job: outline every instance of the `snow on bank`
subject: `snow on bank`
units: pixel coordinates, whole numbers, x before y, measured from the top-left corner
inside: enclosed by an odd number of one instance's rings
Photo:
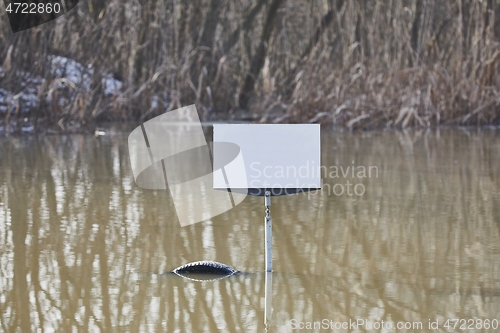
[[[2,88],[0,88],[0,114],[7,112],[10,108],[11,112],[16,112],[22,106],[23,108],[30,109],[35,107],[38,105],[38,101],[37,94],[38,90],[36,86],[26,84],[26,86],[22,88],[20,92],[12,92]],[[2,77],[3,69],[0,65],[0,78]]]
[[[83,92],[91,90],[91,82],[94,71],[90,66],[86,66],[76,61],[66,57],[58,56],[50,56],[49,61],[51,68],[50,72],[54,78],[49,84],[49,90],[71,87],[73,91],[69,97],[71,99],[75,96],[76,92]],[[23,83],[19,90],[14,92],[0,88],[0,113],[11,112],[16,112],[17,109],[21,109],[21,112],[28,112],[32,109],[40,105],[39,93],[42,86],[46,81],[45,79],[31,75],[30,73],[20,72],[19,75],[23,77]],[[102,83],[105,96],[111,96],[121,90],[123,85],[121,81],[114,79],[110,73],[102,78]],[[57,102],[61,107],[68,103],[68,99],[64,98],[60,98]],[[47,94],[46,98],[47,102],[52,100],[52,94]],[[4,75],[2,67],[0,65],[0,78]]]
[[[83,90],[90,90],[91,79],[94,74],[94,72],[90,65],[86,66],[80,63],[68,58],[60,56],[54,56],[50,58],[52,70],[56,78],[63,78],[70,81]],[[113,78],[112,74],[108,74],[102,78],[102,84],[104,88],[104,94],[107,96],[112,95],[117,92],[122,88],[122,82]]]
[[[0,113],[4,113],[7,109],[7,101],[11,99],[12,98],[12,94],[11,94],[7,91],[1,88],[0,89]]]
[[[13,90],[6,90],[7,86],[2,86],[1,81],[5,74],[0,65],[0,116],[0,124],[8,112],[17,116],[10,119],[15,123],[20,116],[23,126],[30,126],[31,111],[39,109],[43,105],[60,116],[62,116],[71,110],[75,110],[78,94],[85,98],[86,93],[94,89],[95,80],[101,80],[102,88],[102,97],[120,104],[126,103],[127,99],[123,97],[124,91],[123,83],[115,78],[110,74],[103,74],[98,72],[90,65],[86,66],[70,58],[59,56],[51,56],[46,60],[50,69],[47,76],[50,80],[17,69],[15,73],[21,84]],[[151,98],[149,108],[143,111],[145,115],[151,115],[169,108],[171,102],[169,93],[164,91],[147,97]],[[106,108],[109,104],[105,102],[99,106]]]

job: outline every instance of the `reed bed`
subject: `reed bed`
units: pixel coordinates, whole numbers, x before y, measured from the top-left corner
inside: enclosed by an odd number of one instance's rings
[[[247,119],[263,123],[285,123],[310,122],[357,129],[396,127],[429,127],[443,125],[500,125],[500,0],[460,0],[454,1],[420,0],[357,1],[329,0],[320,1],[290,0],[223,1],[209,0],[190,2],[171,0],[145,1],[134,0],[101,2],[90,0],[81,3],[71,12],[57,20],[17,34],[12,34],[5,14],[0,17],[0,118],[4,127],[20,130],[27,127],[66,131],[90,128],[103,121],[144,121],[172,109],[195,103],[203,120]],[[63,65],[55,65],[54,59],[66,59]]]

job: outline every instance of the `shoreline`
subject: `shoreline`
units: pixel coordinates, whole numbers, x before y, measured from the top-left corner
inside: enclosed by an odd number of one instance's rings
[[[109,135],[109,133],[118,134],[126,133],[141,125],[141,122],[133,121],[127,121],[123,122],[97,122],[84,128],[78,128],[62,130],[55,130],[53,124],[51,128],[45,128],[36,132],[33,130],[28,131],[26,130],[6,132],[5,126],[0,125],[0,137],[44,136],[71,135],[87,135],[102,136]],[[326,132],[335,133],[360,133],[395,131],[400,132],[425,131],[454,130],[463,130],[467,131],[478,130],[483,131],[487,130],[500,131],[500,124],[498,125],[442,125],[425,127],[417,126],[411,126],[403,128],[399,127],[384,127],[362,128],[350,128],[339,126],[325,125],[321,125],[321,130]],[[235,120],[231,121],[209,121],[201,122],[202,128],[207,128],[219,123],[240,124],[260,124],[255,122],[249,122]]]

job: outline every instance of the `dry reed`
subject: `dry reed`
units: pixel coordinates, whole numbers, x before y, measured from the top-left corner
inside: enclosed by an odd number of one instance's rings
[[[204,120],[248,118],[258,122],[316,122],[355,129],[361,128],[500,124],[500,0],[460,0],[454,1],[420,0],[359,1],[327,0],[322,1],[288,0],[227,1],[211,0],[188,2],[169,0],[144,2],[136,0],[102,2],[90,0],[82,3],[64,17],[28,31],[12,34],[5,15],[0,17],[0,117],[4,126],[18,128],[28,123],[36,128],[40,124],[60,130],[83,129],[101,121],[142,121],[177,107],[195,103]],[[53,66],[54,56],[64,56],[80,63],[87,78],[85,82],[74,82]],[[111,76],[122,84],[117,90],[108,88]]]

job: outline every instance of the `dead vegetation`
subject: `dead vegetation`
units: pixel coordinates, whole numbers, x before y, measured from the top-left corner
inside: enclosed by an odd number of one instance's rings
[[[406,127],[415,126],[500,124],[500,0],[464,0],[450,1],[428,0],[351,1],[339,0],[273,0],[235,1],[219,0],[185,1],[168,0],[148,1],[84,1],[64,17],[28,31],[12,34],[5,15],[0,16],[0,118],[5,126],[21,127],[25,124],[52,126],[59,130],[77,129],[99,121],[147,120],[168,110],[195,103],[204,120],[251,119],[257,122],[316,122],[351,128]],[[74,83],[67,71],[53,68],[54,56],[76,60],[87,79]],[[110,87],[112,82],[120,82],[119,86]]]

